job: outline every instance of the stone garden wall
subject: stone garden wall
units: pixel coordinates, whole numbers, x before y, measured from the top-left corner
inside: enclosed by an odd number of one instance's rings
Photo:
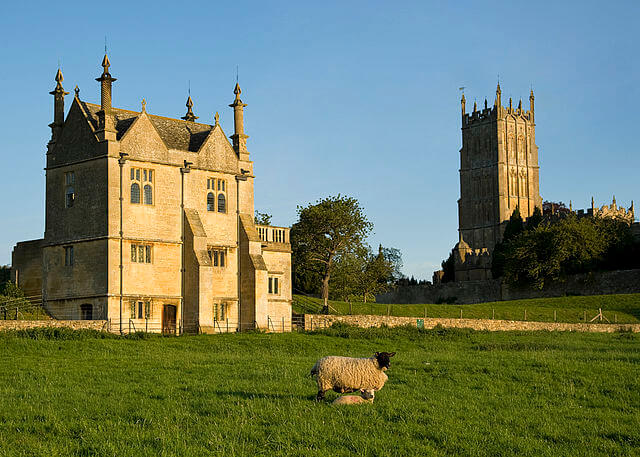
[[[339,322],[354,326],[365,328],[385,325],[389,327],[404,326],[416,326],[420,325],[427,329],[433,328],[439,325],[446,328],[466,328],[475,330],[494,331],[566,331],[611,333],[622,331],[640,332],[640,324],[599,324],[540,322],[478,319],[422,318],[367,315],[317,315],[305,314],[304,326],[306,330],[315,330],[329,327],[335,322]]]

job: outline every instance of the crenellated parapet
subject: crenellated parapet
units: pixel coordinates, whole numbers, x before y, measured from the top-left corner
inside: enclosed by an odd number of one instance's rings
[[[624,222],[630,225],[634,223],[635,219],[634,204],[632,200],[629,209],[617,205],[615,197],[614,195],[610,205],[603,205],[599,208],[595,206],[595,202],[592,196],[591,208],[586,210],[582,209],[575,211],[571,208],[571,212],[575,213],[578,217],[591,217],[608,218]]]

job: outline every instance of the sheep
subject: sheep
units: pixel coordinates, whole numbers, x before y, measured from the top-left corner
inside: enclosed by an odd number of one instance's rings
[[[369,390],[361,389],[361,396],[349,395],[342,396],[335,399],[332,403],[334,405],[349,405],[367,403],[373,403],[375,392],[374,390]]]
[[[316,377],[318,388],[316,400],[321,401],[328,390],[333,390],[338,393],[352,392],[363,389],[377,391],[383,387],[388,378],[384,372],[390,367],[390,358],[396,353],[376,352],[371,358],[356,358],[333,356],[324,357],[317,361],[309,374]]]

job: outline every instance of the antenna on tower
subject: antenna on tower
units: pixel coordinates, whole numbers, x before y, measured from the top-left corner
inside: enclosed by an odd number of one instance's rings
[[[461,91],[464,95],[464,92],[465,86],[461,86],[463,87],[459,87],[459,91]]]
[[[107,54],[107,37],[105,34],[104,45],[105,54]]]
[[[239,80],[239,66],[237,63],[236,68],[236,84],[238,84]]]
[[[190,80],[188,80],[188,94],[190,97]]]

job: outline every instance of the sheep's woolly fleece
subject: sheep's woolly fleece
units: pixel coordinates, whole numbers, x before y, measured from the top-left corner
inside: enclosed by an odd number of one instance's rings
[[[388,377],[379,367],[378,361],[375,356],[368,358],[357,358],[334,356],[329,356],[319,359],[310,373],[317,376],[318,390],[324,392],[332,389],[337,392],[351,392],[357,390],[380,390],[388,379]]]

